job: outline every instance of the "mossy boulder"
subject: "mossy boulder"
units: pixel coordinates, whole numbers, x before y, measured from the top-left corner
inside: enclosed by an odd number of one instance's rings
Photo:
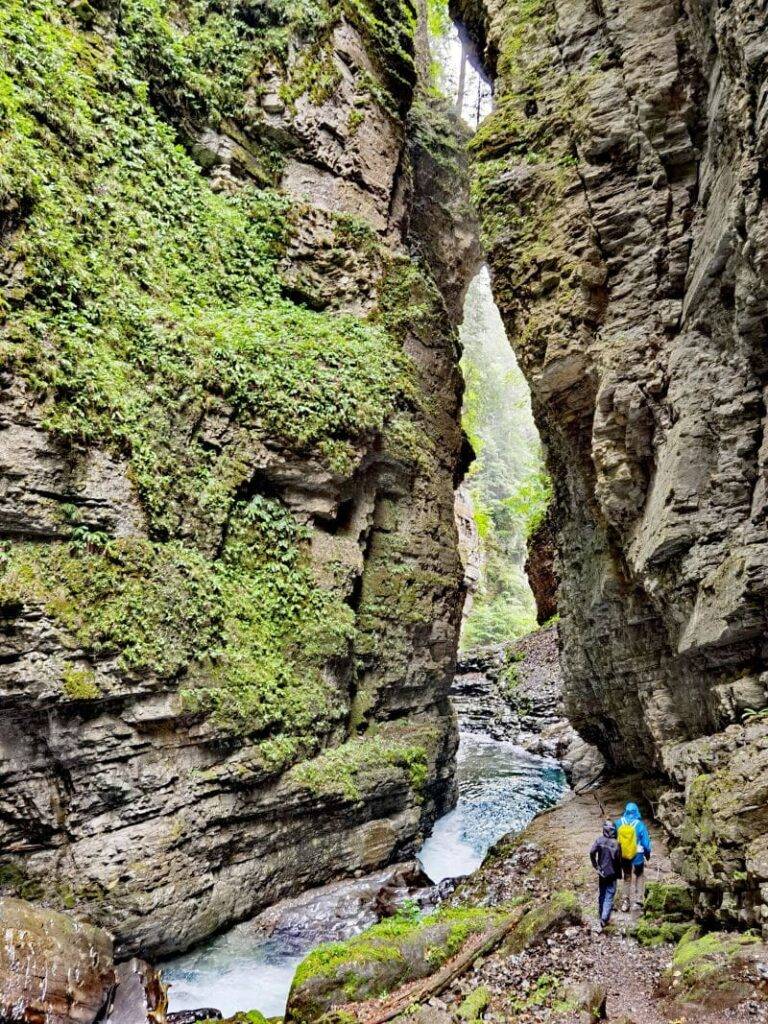
[[[689,922],[682,922],[658,921],[644,917],[639,920],[634,934],[639,944],[648,947],[656,946],[668,943],[677,943],[693,929],[695,931],[697,927]]]
[[[278,1021],[283,1019],[279,1017],[266,1018],[259,1010],[252,1010],[250,1011],[241,1011],[228,1018],[218,1021],[214,1019],[203,1022],[203,1024],[267,1024],[271,1021]]]
[[[677,945],[672,963],[663,976],[661,986],[663,993],[672,997],[677,1004],[723,1009],[734,1006],[752,994],[758,978],[754,965],[767,959],[768,949],[755,935],[711,932],[700,937],[695,929],[690,929]]]
[[[658,882],[648,884],[644,906],[644,914],[672,921],[692,918],[694,911],[694,892],[687,886]]]
[[[666,943],[677,943],[687,934],[693,925],[694,903],[694,895],[691,889],[684,885],[657,882],[649,884],[644,905],[644,911],[636,926],[635,936],[640,944],[646,946],[654,946]]]
[[[477,1020],[489,1004],[491,997],[491,993],[487,986],[481,985],[472,991],[462,1002],[456,1014],[460,1020],[469,1022]]]
[[[480,908],[459,909],[447,908],[417,921],[394,918],[380,923],[348,941],[326,944],[313,951],[298,967],[288,1000],[286,1021],[301,1024],[316,1020],[332,1008],[381,996],[391,992],[407,982],[428,977],[459,951],[470,937],[497,925],[505,914]]]

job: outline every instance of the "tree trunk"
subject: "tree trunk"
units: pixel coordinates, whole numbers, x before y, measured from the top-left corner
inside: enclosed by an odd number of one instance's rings
[[[462,37],[461,44],[461,53],[458,86],[456,104],[456,112],[461,117],[464,104],[464,97],[466,86],[466,73],[468,54],[467,44]]]

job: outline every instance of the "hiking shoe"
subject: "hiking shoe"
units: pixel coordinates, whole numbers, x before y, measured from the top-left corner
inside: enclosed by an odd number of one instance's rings
[[[597,923],[596,930],[598,934],[601,934],[604,930],[604,924],[601,920]]]

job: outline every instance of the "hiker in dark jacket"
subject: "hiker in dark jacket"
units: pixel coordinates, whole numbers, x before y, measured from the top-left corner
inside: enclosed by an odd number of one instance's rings
[[[616,837],[617,833],[614,823],[608,820],[603,823],[602,836],[597,839],[590,850],[591,863],[598,873],[598,899],[599,927],[600,932],[608,924],[612,910],[618,881],[622,873],[621,850]]]

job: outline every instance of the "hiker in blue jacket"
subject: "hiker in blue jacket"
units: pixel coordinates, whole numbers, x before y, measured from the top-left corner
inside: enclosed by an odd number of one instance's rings
[[[645,892],[644,866],[646,861],[650,859],[652,847],[649,831],[641,816],[637,803],[627,802],[623,816],[616,821],[617,837],[621,850],[622,859],[623,892],[622,911],[626,913],[631,907],[642,908]]]

